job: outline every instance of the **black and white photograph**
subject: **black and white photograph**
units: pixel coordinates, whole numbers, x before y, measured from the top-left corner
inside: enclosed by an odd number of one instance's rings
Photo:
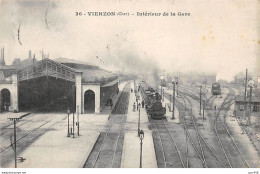
[[[114,172],[133,172],[128,168],[135,168],[134,173],[150,172],[171,173],[193,172],[187,168],[203,173],[221,169],[221,173],[232,172],[248,174],[259,174],[260,162],[260,0],[254,0],[88,0],[0,0],[0,174],[27,174],[36,173],[42,168],[49,169],[43,173],[52,173],[52,168],[60,169],[64,173],[70,173],[80,168],[84,168],[78,173],[87,173],[91,170],[86,168],[99,168],[91,171],[109,172],[103,168],[111,168],[110,174],[117,168],[128,169]],[[153,171],[154,168],[168,168]]]

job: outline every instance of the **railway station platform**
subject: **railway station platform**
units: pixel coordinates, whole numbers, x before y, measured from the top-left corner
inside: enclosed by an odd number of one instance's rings
[[[77,128],[75,125],[75,132],[74,136],[67,137],[68,127],[68,121],[66,116],[56,124],[49,127],[44,127],[44,129],[51,129],[43,135],[26,149],[23,153],[18,156],[25,158],[26,160],[21,163],[16,164],[18,168],[82,168],[98,138],[100,133],[105,131],[108,118],[112,110],[110,106],[106,106],[100,114],[79,114],[80,129],[79,136],[77,134]],[[114,96],[112,99],[114,103],[116,103],[126,83],[127,82],[119,84],[119,94]],[[72,126],[72,114],[70,114],[70,124],[69,128],[73,127]],[[8,167],[10,168],[14,168],[14,162]],[[75,113],[75,123],[77,119],[77,115]]]
[[[139,113],[136,109],[134,113],[133,110],[133,105],[136,101],[135,92],[131,93],[130,94],[128,112],[127,119],[125,125],[125,133],[123,150],[121,164],[121,168],[139,168],[140,162],[140,140],[138,136],[138,123]],[[145,108],[141,108],[140,113],[140,129],[144,131],[143,147],[142,158],[142,168],[157,168],[157,164],[156,159],[151,129],[150,131],[148,127],[149,123],[149,122],[147,114]],[[134,86],[132,82],[131,84],[131,88],[134,89]]]
[[[175,111],[174,113],[175,119],[172,119],[172,110],[171,112],[169,108],[171,104],[171,111],[172,109],[172,103],[170,103],[170,99],[169,101],[165,96],[164,99],[162,102],[162,106],[165,107],[166,107],[166,113],[165,115],[168,122],[179,123],[180,123],[179,114],[179,112],[176,106],[175,107]],[[172,90],[164,89],[164,91],[165,93],[172,94]]]

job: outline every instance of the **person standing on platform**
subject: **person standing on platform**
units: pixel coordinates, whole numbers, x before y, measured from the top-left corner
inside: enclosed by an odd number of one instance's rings
[[[142,108],[144,108],[144,100],[142,100]]]
[[[111,98],[111,105],[110,103],[111,107],[111,111],[113,107],[113,100]]]
[[[134,101],[133,108],[133,112],[135,112],[135,106],[136,108],[135,103]]]

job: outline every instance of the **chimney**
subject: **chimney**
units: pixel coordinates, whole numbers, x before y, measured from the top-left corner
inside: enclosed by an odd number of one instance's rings
[[[0,65],[5,66],[4,53],[4,46],[2,50],[1,48],[1,54]]]
[[[27,58],[31,59],[32,58],[31,54],[31,50],[29,50],[29,57]]]
[[[44,52],[42,48],[42,61],[44,58]]]

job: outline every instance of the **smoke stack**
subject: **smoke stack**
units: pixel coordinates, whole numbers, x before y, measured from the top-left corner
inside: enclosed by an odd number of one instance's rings
[[[4,53],[4,46],[1,50],[1,54],[0,65],[5,66]]]
[[[27,58],[31,59],[32,58],[31,54],[31,50],[29,50],[29,57]]]

